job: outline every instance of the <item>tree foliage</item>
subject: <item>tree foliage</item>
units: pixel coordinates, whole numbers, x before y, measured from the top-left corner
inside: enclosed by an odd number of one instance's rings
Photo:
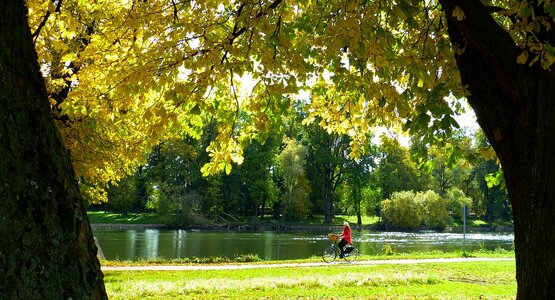
[[[146,2],[112,1],[92,4],[75,0],[68,0],[56,3],[29,1],[30,22],[52,100],[67,146],[72,152],[78,173],[91,182],[106,182],[119,178],[141,159],[142,155],[162,138],[181,132],[193,137],[199,137],[204,122],[201,113],[215,118],[219,123],[218,136],[208,148],[213,161],[204,167],[205,172],[229,171],[232,163],[241,163],[243,144],[265,132],[289,102],[288,97],[303,88],[312,91],[308,123],[318,117],[320,126],[352,137],[352,154],[356,157],[370,127],[379,124],[400,124],[397,117],[413,120],[412,128],[427,128],[432,121],[432,133],[455,123],[452,110],[443,100],[443,96],[453,92],[462,95],[447,36],[442,27],[441,12],[436,4],[413,1],[397,5],[384,1],[375,6],[369,3],[346,1],[311,2],[307,1],[274,1],[248,2],[222,1],[184,2],[150,1]],[[406,46],[424,40],[423,48]]]
[[[387,138],[381,146],[381,150],[382,156],[379,162],[377,170],[378,175],[383,198],[388,198],[395,192],[410,190],[414,190],[419,191],[427,189],[425,186],[418,171],[416,163],[411,158],[408,149],[400,145],[398,141]],[[426,177],[426,172],[421,175]]]
[[[306,218],[311,208],[308,192],[310,188],[309,183],[306,177],[305,172],[307,150],[303,145],[299,145],[295,140],[287,140],[286,146],[280,154],[279,159],[279,165],[283,179],[283,187],[284,189],[282,205],[282,212],[283,218]]]
[[[463,191],[458,188],[453,188],[448,190],[446,195],[447,207],[449,213],[454,219],[459,220],[463,220],[464,216],[464,206],[468,207],[468,209],[472,210],[472,199],[466,195],[465,195]]]

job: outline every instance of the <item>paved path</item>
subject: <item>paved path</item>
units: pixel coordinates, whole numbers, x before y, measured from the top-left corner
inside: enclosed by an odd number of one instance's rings
[[[293,263],[257,264],[237,264],[215,265],[161,265],[139,266],[113,266],[115,267],[106,266],[102,267],[102,271],[173,271],[196,270],[223,270],[246,269],[267,268],[290,267],[311,267],[326,266],[331,265],[324,262],[314,262],[310,263]],[[442,263],[465,262],[488,261],[514,261],[514,258],[441,258],[439,259],[410,259],[388,260],[373,260],[357,261],[351,264],[354,265],[363,265],[368,266],[390,264],[407,264],[430,263]],[[342,261],[337,261],[331,264],[340,265],[349,265],[349,263]]]

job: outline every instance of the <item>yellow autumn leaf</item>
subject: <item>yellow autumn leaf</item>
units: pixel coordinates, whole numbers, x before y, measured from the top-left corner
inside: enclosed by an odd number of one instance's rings
[[[460,7],[456,6],[453,11],[452,16],[458,20],[459,21],[463,21],[465,19],[465,15],[463,11]]]
[[[480,149],[479,151],[480,155],[486,159],[487,160],[492,160],[496,158],[497,157],[495,152],[492,147],[487,147],[489,148]]]
[[[526,50],[522,52],[517,58],[517,63],[521,64],[525,64],[527,62],[528,58],[528,50],[527,52]]]
[[[226,162],[225,165],[225,171],[226,175],[229,175],[231,172],[232,168],[231,164]]]

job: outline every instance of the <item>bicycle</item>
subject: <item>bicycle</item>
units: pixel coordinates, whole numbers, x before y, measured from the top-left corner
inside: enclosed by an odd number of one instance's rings
[[[338,240],[340,235],[332,234],[328,234],[329,239],[333,242],[331,245],[326,248],[322,256],[323,260],[327,263],[331,263],[335,261],[340,255],[341,251],[337,245]],[[359,254],[359,250],[352,245],[345,245],[345,251],[343,257],[347,262],[351,263],[355,261]]]

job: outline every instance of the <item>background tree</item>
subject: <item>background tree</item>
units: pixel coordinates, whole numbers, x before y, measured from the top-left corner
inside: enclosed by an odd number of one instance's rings
[[[121,213],[125,216],[132,211],[137,211],[139,207],[140,198],[138,196],[137,188],[135,185],[135,176],[128,176],[119,181],[116,185],[111,186],[108,190],[108,199],[110,200],[107,205],[109,209]]]
[[[428,191],[416,193],[415,197],[415,201],[421,206],[423,218],[422,221],[423,225],[438,228],[443,228],[447,225],[452,223],[453,221],[449,214],[447,203],[446,199],[442,197],[437,193],[429,189]]]
[[[421,191],[426,189],[429,183],[426,172],[421,177],[418,172],[416,164],[411,158],[408,149],[400,145],[398,141],[390,139],[385,139],[381,146],[381,151],[382,157],[380,157],[377,172],[379,175],[379,180],[383,199],[389,198],[393,192],[397,192],[409,190],[417,191]]]
[[[348,210],[349,213],[354,213],[357,217],[357,225],[362,227],[362,215],[367,212],[366,206],[373,207],[372,213],[375,213],[375,198],[374,193],[370,188],[370,182],[373,178],[376,170],[377,147],[368,143],[363,155],[358,160],[348,160],[346,164],[345,177],[345,196]],[[366,140],[370,141],[371,137]]]
[[[493,227],[493,219],[510,220],[511,216],[511,209],[508,197],[504,178],[496,155],[491,146],[484,136],[483,132],[479,132],[476,137],[477,146],[481,151],[483,155],[478,156],[475,160],[474,167],[470,176],[473,181],[472,190],[473,196],[475,201],[474,206],[486,222]]]
[[[157,191],[154,205],[160,214],[167,216],[169,222],[174,222],[180,219],[191,219],[193,216],[193,210],[199,212],[202,205],[202,201],[197,190],[195,188],[195,184],[200,176],[200,172],[198,168],[198,164],[195,159],[197,154],[195,147],[189,141],[180,139],[175,139],[166,141],[155,148],[149,160],[150,185]]]
[[[464,217],[464,207],[467,206],[471,211],[473,207],[472,204],[472,199],[466,195],[463,191],[457,188],[452,188],[448,190],[445,198],[447,202],[447,208],[451,216],[458,221],[462,221]]]
[[[335,201],[334,197],[338,188],[344,180],[345,173],[349,158],[350,149],[348,135],[331,134],[327,132],[319,126],[314,124],[307,127],[306,132],[306,138],[308,150],[308,167],[313,185],[313,197],[318,198],[323,200],[324,208],[324,223],[331,224],[334,214],[334,205]]]
[[[239,166],[233,172],[237,171],[242,175],[246,190],[245,195],[251,209],[254,217],[263,217],[266,208],[271,208],[280,196],[278,188],[272,178],[273,174],[275,156],[279,154],[279,147],[281,144],[282,136],[275,128],[263,144],[256,141],[246,147],[244,155],[245,157],[243,164]]]
[[[282,219],[295,218],[305,218],[310,211],[311,206],[309,201],[308,194],[310,187],[305,174],[306,159],[307,151],[305,147],[299,144],[295,140],[287,139],[285,147],[280,154],[279,159],[281,173],[283,177],[283,191],[284,189],[282,204]]]
[[[421,174],[429,173],[431,175],[430,182],[430,188],[437,192],[441,197],[446,198],[449,191],[454,188],[464,189],[471,178],[470,179],[473,166],[470,161],[479,155],[477,150],[472,144],[471,133],[459,129],[449,136],[448,140],[440,146],[434,145],[423,145],[412,139],[411,152],[412,156],[418,160],[418,167]]]

